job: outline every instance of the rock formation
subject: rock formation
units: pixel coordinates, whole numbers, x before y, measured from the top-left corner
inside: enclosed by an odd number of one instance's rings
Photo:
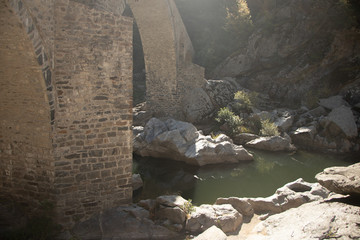
[[[253,160],[253,156],[245,150],[242,146],[234,145],[231,139],[224,135],[221,135],[214,139],[209,136],[205,136],[195,128],[192,124],[171,119],[163,121],[152,117],[146,125],[143,132],[137,134],[134,139],[134,153],[135,153],[141,156],[148,156],[162,158],[166,158],[185,162],[189,164],[201,166],[209,164],[226,163],[236,163],[240,161],[246,161]]]

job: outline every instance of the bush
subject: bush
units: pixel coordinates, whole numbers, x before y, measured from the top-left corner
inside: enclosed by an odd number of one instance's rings
[[[229,108],[225,107],[220,109],[217,115],[218,116],[215,120],[221,124],[226,124],[228,127],[228,131],[226,132],[230,135],[232,135],[238,133],[240,130],[240,128],[243,124],[243,119],[233,113]]]
[[[244,91],[237,91],[234,96],[235,104],[233,104],[234,111],[239,114],[242,112],[246,112],[248,113],[252,112],[252,107],[256,106],[257,102],[258,93],[254,92],[248,93]]]
[[[268,119],[261,121],[262,129],[260,130],[260,134],[263,136],[279,136],[280,134],[276,125]]]

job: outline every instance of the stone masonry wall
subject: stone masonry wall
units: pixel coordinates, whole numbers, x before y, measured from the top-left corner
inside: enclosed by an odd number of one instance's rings
[[[0,197],[10,197],[31,210],[40,200],[54,200],[53,190],[54,174],[54,165],[51,141],[50,108],[46,88],[41,69],[38,63],[32,43],[29,39],[27,33],[29,29],[24,27],[6,0],[0,0],[0,7],[0,121]]]
[[[177,83],[176,79],[177,73],[177,58],[175,44],[174,31],[170,17],[169,5],[165,0],[130,0],[127,1],[130,6],[137,23],[139,30],[143,46],[144,56],[146,71],[146,94],[148,110],[158,116],[175,116],[181,113],[178,108],[180,101],[177,89]]]
[[[55,155],[55,178],[54,187],[56,192],[59,221],[63,223],[68,223],[87,218],[95,212],[108,208],[130,202],[132,197],[131,179],[132,167],[132,133],[131,129],[132,121],[132,19],[83,4],[77,1],[57,0],[55,7],[55,19],[57,23],[55,27],[55,63],[54,70],[56,91],[58,104],[55,119],[54,147]]]
[[[132,123],[132,19],[121,16],[125,6],[124,1],[114,0],[99,1],[53,0],[1,0],[1,28],[1,61],[0,80],[1,88],[0,115],[1,127],[0,138],[1,192],[8,195],[21,198],[26,202],[37,201],[43,199],[55,201],[58,221],[66,226],[71,226],[74,222],[84,219],[101,210],[130,202],[132,193],[130,181],[132,169],[131,127]]]
[[[185,120],[184,99],[188,91],[197,87],[203,87],[205,83],[204,78],[204,69],[201,67],[192,63],[193,48],[192,44],[177,8],[173,0],[128,0],[130,6],[138,26],[142,41],[143,47],[146,70],[146,90],[147,111],[156,116],[168,116],[182,120]]]

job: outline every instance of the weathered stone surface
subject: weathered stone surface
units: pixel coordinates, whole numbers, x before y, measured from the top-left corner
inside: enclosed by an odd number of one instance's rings
[[[182,196],[174,195],[163,195],[165,196],[160,196],[156,198],[156,202],[161,205],[168,207],[183,207],[188,201],[181,197]]]
[[[246,240],[286,240],[290,239],[299,240],[340,239],[348,240],[360,238],[360,229],[357,224],[360,222],[359,207],[334,201],[324,202],[317,202],[305,204],[297,208],[291,209],[282,213],[271,216],[264,221],[258,224],[254,229],[251,234],[247,236]]]
[[[176,224],[184,224],[185,221],[187,216],[183,209],[179,207],[161,207],[156,211],[156,215],[158,219],[165,219],[171,221],[171,223]]]
[[[357,163],[347,167],[335,167],[327,168],[322,172],[316,175],[316,179],[320,184],[328,189],[333,192],[346,195],[348,194],[353,195],[360,198],[360,163]]]
[[[194,240],[226,240],[227,238],[226,234],[220,229],[218,227],[214,226],[213,226],[209,228],[201,234],[194,238]]]
[[[279,127],[282,131],[286,132],[287,131],[292,127],[294,120],[293,116],[286,116],[288,117],[283,116],[279,118],[275,121],[275,125]]]
[[[314,138],[317,132],[315,127],[314,126],[311,126],[307,127],[301,127],[297,129],[290,135],[293,143],[300,146],[312,148],[314,140]]]
[[[269,214],[279,213],[289,209],[297,207],[305,203],[323,199],[329,195],[329,191],[321,186],[317,183],[308,183],[301,179],[297,179],[295,182],[291,182],[276,190],[275,194],[271,196],[264,198],[234,198],[236,197],[228,198],[221,198],[217,199],[216,203],[219,204],[226,203],[230,204],[242,214],[246,216],[252,216],[253,213],[262,214]]]
[[[194,123],[204,119],[211,113],[214,111],[214,107],[209,96],[208,95],[202,88],[194,88],[194,89],[189,90],[184,99],[184,104],[185,120]]]
[[[207,81],[206,90],[214,106],[218,108],[221,107],[225,106],[232,101],[233,101],[234,97],[234,93],[239,90],[239,87],[235,80],[231,78],[226,78],[228,79],[218,80],[209,80]]]
[[[102,239],[106,240],[115,239],[155,239],[165,239],[163,240],[172,239],[178,237],[177,233],[171,231],[166,228],[156,224],[148,218],[150,216],[142,213],[147,211],[138,207],[126,207],[122,208],[118,208],[109,210],[86,221],[78,224],[72,230],[73,234],[79,238],[85,240]]]
[[[134,139],[134,152],[142,156],[148,156],[173,159],[174,160],[183,161],[189,164],[203,166],[203,165],[221,163],[235,163],[241,161],[253,160],[253,156],[249,153],[241,146],[234,145],[231,140],[231,139],[224,135],[222,135],[215,139],[213,139],[209,136],[202,135],[192,124],[171,119],[169,119],[164,122],[158,119],[153,118],[146,124],[144,132],[137,135]]]
[[[245,144],[245,146],[263,150],[272,151],[292,151],[296,150],[295,145],[294,147],[288,139],[278,136],[273,136],[271,137],[260,137],[249,142]]]
[[[233,138],[234,143],[239,145],[243,145],[255,139],[259,138],[259,136],[254,134],[248,133],[239,133],[241,134],[236,134]]]
[[[344,100],[342,96],[338,95],[337,96],[333,96],[325,99],[320,99],[319,101],[319,105],[327,109],[332,110],[339,107],[344,106],[348,106],[348,103]]]
[[[187,222],[186,226],[186,230],[187,230],[193,233],[197,233],[202,232],[214,225],[220,228],[223,232],[228,233],[233,232],[239,229],[242,224],[242,215],[229,204],[219,205],[210,205],[204,204],[198,207],[195,207],[195,212],[191,213],[191,215]]]
[[[132,160],[131,145],[132,135],[131,131],[132,121],[131,115],[132,99],[132,32],[133,20],[121,15],[125,2],[121,0],[91,1],[47,1],[1,0],[0,4],[1,18],[1,36],[0,77],[1,84],[0,105],[0,158],[1,178],[3,182],[1,191],[29,204],[29,209],[35,209],[32,204],[37,204],[45,199],[55,204],[56,221],[66,226],[71,226],[75,221],[89,218],[95,213],[131,201],[131,172]]]
[[[357,137],[358,135],[357,125],[356,124],[353,113],[349,107],[342,106],[337,108],[336,108],[331,111],[326,120],[327,120],[326,128],[330,135],[336,136],[342,133],[343,134],[347,137]]]
[[[254,209],[247,199],[240,198],[234,197],[230,197],[228,198],[218,198],[215,203],[216,204],[220,205],[223,204],[229,204],[233,206],[236,210],[244,216],[247,216],[252,217],[254,213]]]
[[[132,187],[133,191],[134,191],[141,188],[142,186],[143,188],[143,182],[141,177],[140,174],[133,174],[132,177]]]

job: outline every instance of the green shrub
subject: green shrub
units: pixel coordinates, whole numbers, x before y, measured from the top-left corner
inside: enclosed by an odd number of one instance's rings
[[[235,102],[232,106],[235,112],[239,114],[242,112],[246,112],[248,113],[252,112],[252,107],[256,106],[257,102],[258,93],[254,92],[248,93],[244,91],[239,91],[235,93],[234,98]]]
[[[229,122],[230,120],[234,115],[234,114],[229,108],[225,107],[219,110],[217,114],[217,118],[215,120],[221,124],[223,124]]]
[[[260,135],[265,136],[279,136],[280,134],[276,125],[268,119],[264,120],[262,120],[261,123],[262,127],[260,131]]]
[[[215,120],[221,124],[226,124],[228,128],[227,134],[232,135],[238,133],[240,130],[240,128],[243,124],[243,119],[233,113],[232,111],[225,107],[220,109],[217,115],[218,116]]]

